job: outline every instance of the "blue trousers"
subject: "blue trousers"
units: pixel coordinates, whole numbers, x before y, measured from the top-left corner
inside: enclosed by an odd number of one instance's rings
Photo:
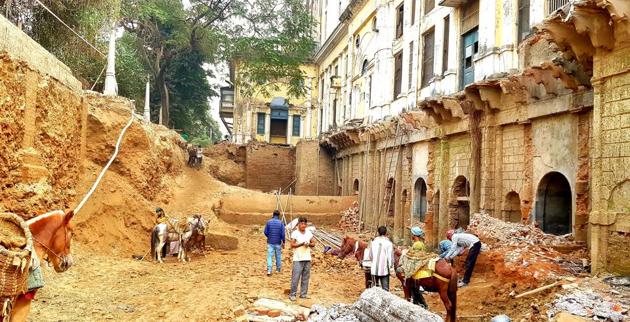
[[[279,272],[281,271],[281,245],[278,245],[268,244],[267,253],[267,271],[270,272],[272,271],[272,260],[275,254],[276,267],[276,271]]]

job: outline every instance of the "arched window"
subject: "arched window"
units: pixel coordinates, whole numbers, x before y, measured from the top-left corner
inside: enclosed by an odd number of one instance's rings
[[[571,233],[572,217],[572,194],[570,185],[565,176],[558,172],[550,172],[543,177],[540,182],[537,190],[535,216],[536,220],[544,232],[560,235]]]
[[[367,73],[368,67],[369,64],[367,59],[366,58],[363,62],[361,71],[361,75],[365,75]]]
[[[424,222],[425,216],[427,209],[427,187],[424,180],[422,178],[418,178],[414,185],[414,195],[413,212],[414,218],[417,218],[420,222]]]
[[[357,179],[355,179],[353,183],[353,190],[355,195],[358,195],[359,193],[359,180]]]
[[[511,190],[506,196],[504,203],[503,209],[504,219],[510,222],[514,222],[516,223],[521,222],[520,199],[519,194]]]

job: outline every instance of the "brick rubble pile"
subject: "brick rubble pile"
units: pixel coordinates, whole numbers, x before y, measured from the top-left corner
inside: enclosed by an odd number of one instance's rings
[[[588,272],[588,255],[585,245],[575,242],[572,235],[557,236],[545,233],[533,225],[506,222],[485,214],[473,214],[468,229],[479,237],[488,248],[498,251],[502,254],[507,268],[517,271],[521,274],[530,276],[539,281],[548,280],[556,280],[564,277]],[[563,253],[557,250],[570,250]]]
[[[486,242],[497,243],[513,246],[534,245],[539,245],[550,246],[568,244],[573,243],[573,236],[569,234],[561,236],[554,235],[545,233],[540,229],[532,225],[527,225],[519,223],[513,223],[504,221],[485,214],[473,214],[468,229],[480,237]]]
[[[360,225],[359,212],[358,203],[355,201],[351,207],[341,212],[341,218],[338,224],[339,228],[345,231],[358,232],[360,229]]]

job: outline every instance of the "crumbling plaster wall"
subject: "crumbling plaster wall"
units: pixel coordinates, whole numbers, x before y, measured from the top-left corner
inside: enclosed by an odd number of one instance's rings
[[[0,209],[15,212],[26,217],[56,209],[71,208],[70,201],[75,199],[77,182],[82,170],[82,160],[85,153],[85,142],[87,107],[81,92],[81,84],[72,74],[68,67],[0,15],[0,136],[2,143],[0,153]]]
[[[545,175],[551,172],[559,172],[567,179],[571,187],[571,216],[573,225],[576,206],[576,198],[575,189],[578,160],[578,130],[579,116],[572,114],[565,114],[551,117],[536,119],[532,122],[533,152],[533,192],[535,197],[541,181]],[[534,221],[542,214],[537,214],[534,206],[530,220]]]

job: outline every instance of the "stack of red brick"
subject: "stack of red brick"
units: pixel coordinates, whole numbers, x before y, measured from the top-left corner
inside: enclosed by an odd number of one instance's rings
[[[340,229],[344,231],[348,231],[357,232],[360,230],[360,223],[358,203],[355,201],[351,207],[341,212],[341,218],[338,225]]]

